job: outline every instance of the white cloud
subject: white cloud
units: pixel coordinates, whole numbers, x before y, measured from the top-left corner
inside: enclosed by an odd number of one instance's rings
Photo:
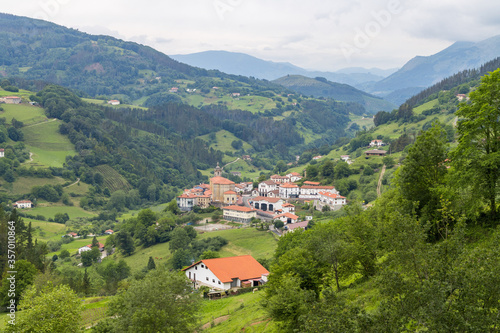
[[[416,55],[431,55],[458,40],[481,40],[497,34],[500,29],[500,3],[489,0],[439,0],[338,0],[334,2],[326,2],[322,0],[276,0],[272,1],[256,0],[193,0],[186,2],[167,0],[78,1],[74,0],[24,0],[17,2],[11,1],[2,5],[2,11],[23,16],[43,16],[56,23],[91,33],[109,34],[119,38],[136,41],[156,48],[168,54],[190,53],[212,49],[244,52],[267,60],[284,61],[312,69],[331,70],[349,66],[380,67],[386,68],[400,66]],[[351,45],[357,51],[347,58],[343,51],[342,45]],[[395,6],[400,11],[390,11]],[[369,37],[363,42],[363,34]],[[390,12],[390,18],[383,15]]]

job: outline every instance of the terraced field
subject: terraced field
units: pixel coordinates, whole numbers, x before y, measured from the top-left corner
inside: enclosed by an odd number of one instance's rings
[[[104,187],[107,187],[112,192],[119,190],[128,190],[132,188],[128,181],[115,170],[108,165],[101,165],[94,168],[95,171],[101,173],[104,177]]]

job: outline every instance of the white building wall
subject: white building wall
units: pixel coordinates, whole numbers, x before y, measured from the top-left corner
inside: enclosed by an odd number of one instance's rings
[[[207,266],[202,263],[196,265],[185,271],[187,277],[193,280],[197,281],[201,284],[217,289],[221,289],[225,290],[230,289],[230,283],[222,283],[215,275],[211,270],[207,268]]]

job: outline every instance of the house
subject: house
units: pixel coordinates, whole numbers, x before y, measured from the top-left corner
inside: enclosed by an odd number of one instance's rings
[[[285,203],[284,205],[283,203],[282,209],[283,213],[287,213],[286,212],[290,213],[294,213],[295,211],[295,205],[294,205],[290,203]]]
[[[110,229],[109,229],[105,231],[104,234],[111,235],[115,232],[114,231]]]
[[[296,182],[303,178],[302,177],[300,174],[296,172],[293,172],[288,174],[285,176],[289,178],[291,182]]]
[[[109,100],[107,103],[111,105],[120,105],[120,101],[118,100]]]
[[[251,287],[262,285],[266,280],[269,271],[262,266],[259,262],[249,255],[231,257],[210,259],[204,259],[197,262],[188,267],[183,269],[187,277],[193,282],[196,287],[203,286],[207,286],[214,289],[224,290],[228,290],[232,288],[238,288],[247,285]]]
[[[232,97],[240,97],[240,93],[232,93]]]
[[[460,100],[460,102],[463,101],[464,99],[468,99],[468,97],[464,94],[457,94],[456,96],[459,102]]]
[[[290,178],[286,176],[282,176],[275,174],[270,177],[270,180],[276,183],[281,184],[288,183],[290,182]]]
[[[305,181],[304,180],[303,185],[315,186],[319,186],[320,184],[320,182]]]
[[[4,154],[5,152],[3,148],[1,148],[0,151],[0,158],[4,157]]]
[[[231,175],[239,177],[241,177],[241,172],[237,171],[233,171],[232,173],[231,171]]]
[[[244,155],[243,154],[242,159],[246,161],[251,161],[252,159],[250,155]]]
[[[85,246],[78,249],[78,253],[81,254],[83,252],[90,251],[92,248],[92,244],[89,244]],[[104,250],[104,244],[98,242],[98,247],[100,252],[103,252]]]
[[[241,194],[245,192],[246,186],[242,184],[236,184],[235,187],[235,192],[238,192],[236,193]]]
[[[260,196],[253,199],[252,202],[253,207],[258,210],[274,212],[278,210],[282,209],[283,203],[284,203],[282,199],[278,198],[273,198]]]
[[[300,189],[300,193],[299,198],[306,199],[319,199],[319,192],[325,192],[339,194],[339,193],[335,188],[334,186],[319,186],[303,185]]]
[[[375,150],[371,150],[365,151],[366,156],[385,156],[387,152],[383,150],[373,149]]]
[[[372,140],[369,145],[371,147],[379,147],[385,145],[383,141],[381,140]]]
[[[324,156],[319,155],[317,156],[315,156],[311,159],[315,160],[318,160],[322,158]]]
[[[267,196],[268,194],[268,192],[273,191],[278,189],[278,185],[273,181],[270,180],[266,181],[259,183],[258,188],[260,196]]]
[[[73,238],[79,237],[78,236],[78,234],[74,232],[71,232],[66,235]]]
[[[280,198],[279,193],[279,189],[275,189],[277,190],[273,190],[267,193],[267,197],[272,198]]]
[[[178,87],[173,87],[168,91],[171,93],[177,93],[178,91]]]
[[[321,210],[325,205],[329,206],[331,210],[335,210],[340,208],[347,203],[346,198],[336,193],[324,192],[319,192],[319,200],[318,198],[319,204],[315,207],[319,210]]]
[[[233,221],[245,223],[249,223],[250,222],[252,218],[256,218],[256,210],[252,208],[240,206],[232,205],[230,206],[223,207],[223,219],[231,221]]]
[[[5,96],[7,97],[0,98],[0,101],[5,103],[8,104],[21,104],[22,100],[20,97],[16,96]]]
[[[341,157],[340,157],[342,161],[346,162],[350,161],[350,156],[348,155],[341,155]]]
[[[307,227],[309,223],[309,221],[302,221],[304,222],[299,222],[291,224],[287,224],[284,228],[285,229],[285,233],[292,232],[299,229],[305,230]]]
[[[273,220],[280,220],[286,224],[289,224],[298,222],[299,216],[296,215],[291,213],[283,213],[273,217]]]
[[[210,207],[211,199],[210,191],[206,191],[205,194],[201,195],[198,195],[196,199],[197,203],[197,207],[198,206],[203,209]]]
[[[197,200],[198,196],[194,194],[188,193],[181,194],[183,195],[177,197],[177,204],[181,211],[190,211],[194,208],[193,207],[197,205]]]
[[[29,200],[22,200],[20,201],[16,201],[13,205],[13,207],[18,208],[32,208],[33,205],[31,201]]]
[[[286,184],[281,185],[279,189],[279,197],[287,199],[290,198],[298,198],[300,194],[300,190],[299,186],[293,183],[284,183]]]

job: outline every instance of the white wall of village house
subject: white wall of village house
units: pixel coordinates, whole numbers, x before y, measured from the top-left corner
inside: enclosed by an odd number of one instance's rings
[[[211,270],[207,268],[207,266],[202,263],[198,263],[198,264],[185,271],[187,277],[191,280],[199,281],[201,285],[206,285],[213,288],[227,290],[231,288],[231,283],[222,283],[215,275]]]

